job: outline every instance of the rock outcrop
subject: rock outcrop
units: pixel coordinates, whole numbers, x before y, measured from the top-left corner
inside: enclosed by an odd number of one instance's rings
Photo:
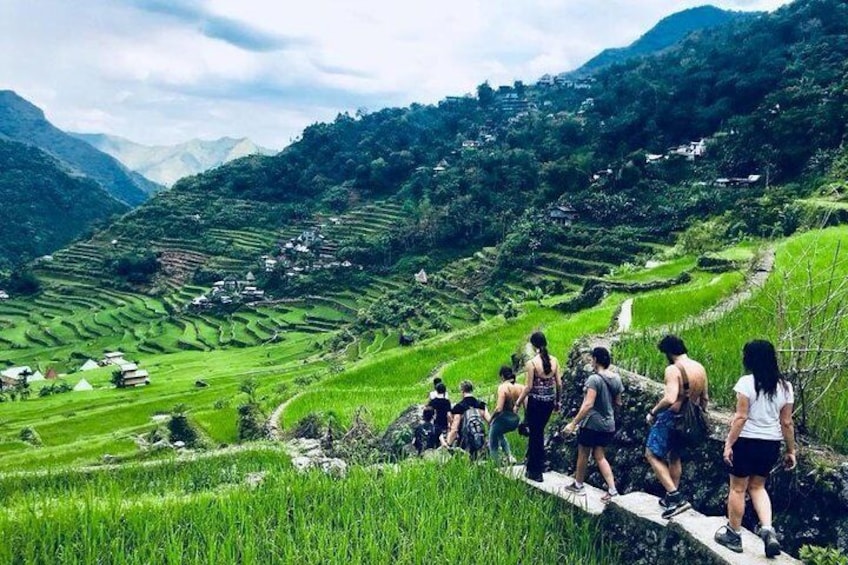
[[[790,473],[781,469],[773,472],[768,484],[775,515],[774,521],[785,549],[796,555],[802,545],[836,546],[843,551],[848,551],[848,459],[821,448],[805,445],[799,449],[798,467]],[[620,492],[627,493],[641,491],[661,496],[662,490],[644,459],[644,447],[648,431],[645,416],[662,392],[661,384],[639,375],[619,369],[626,388],[616,438],[608,449],[608,457],[614,469]],[[681,489],[698,511],[709,516],[724,516],[729,477],[721,456],[731,414],[727,412],[711,411],[712,433],[708,442],[693,452],[685,463]],[[583,385],[589,373],[586,356],[590,345],[610,345],[587,340],[578,343],[571,352],[563,385],[563,414],[569,418],[576,413],[582,401]],[[576,459],[576,444],[558,433],[568,420],[560,415],[551,424],[548,451],[552,469],[572,473]],[[755,529],[757,520],[749,503],[743,523],[749,529]],[[599,486],[604,484],[594,465],[590,465],[589,483]]]

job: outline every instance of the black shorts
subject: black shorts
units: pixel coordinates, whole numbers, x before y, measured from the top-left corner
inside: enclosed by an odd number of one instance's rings
[[[586,447],[605,447],[613,440],[615,433],[613,432],[607,432],[594,430],[586,428],[580,428],[577,438],[578,445]]]
[[[739,478],[746,478],[750,476],[768,477],[771,471],[780,458],[781,441],[746,438],[739,437],[733,446],[733,464],[730,470],[730,474]]]

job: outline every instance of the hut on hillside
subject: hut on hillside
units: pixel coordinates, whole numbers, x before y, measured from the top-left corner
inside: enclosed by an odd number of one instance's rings
[[[427,284],[429,279],[427,274],[425,270],[422,268],[419,272],[414,275],[415,281],[421,284]]]
[[[121,376],[120,377],[120,387],[131,387],[144,386],[150,383],[149,374],[146,370],[140,370],[136,364],[132,363],[127,363],[120,367]]]
[[[115,365],[119,366],[127,363],[124,357],[124,353],[119,351],[112,352],[107,352],[104,356],[104,365]]]
[[[75,392],[86,391],[92,391],[93,389],[92,385],[84,378],[83,378],[71,389]]]
[[[88,371],[99,368],[100,365],[92,359],[88,359],[80,368],[79,370],[82,371]]]

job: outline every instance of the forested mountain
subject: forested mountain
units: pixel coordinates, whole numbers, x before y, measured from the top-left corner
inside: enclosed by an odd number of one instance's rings
[[[131,206],[140,204],[161,187],[137,174],[128,170],[113,158],[99,151],[88,144],[67,134],[54,126],[45,117],[43,111],[10,90],[0,91],[0,138],[35,146],[55,157],[67,165],[67,167],[96,181],[110,194],[117,199]]]
[[[150,146],[137,143],[121,137],[102,134],[92,134],[72,133],[72,135],[88,143],[97,149],[113,157],[131,170],[161,185],[170,186],[181,178],[197,174],[216,167],[235,159],[254,154],[271,155],[276,151],[259,146],[246,138],[237,139],[226,137],[215,140],[206,140],[194,139],[187,142],[171,146]]]
[[[676,13],[661,20],[658,24],[627,47],[606,49],[572,73],[576,76],[587,76],[611,65],[624,62],[636,58],[655,54],[674,45],[695,32],[721,26],[733,21],[753,18],[762,14],[755,12],[738,12],[724,10],[708,5],[689,9]]]
[[[824,174],[841,148],[846,120],[845,67],[848,50],[848,7],[835,0],[801,0],[770,14],[739,20],[695,34],[659,55],[630,61],[599,71],[590,88],[510,86],[495,90],[483,83],[476,98],[450,98],[435,106],[417,105],[355,116],[340,114],[334,122],[309,126],[298,141],[274,157],[249,157],[182,181],[114,226],[115,233],[142,246],[156,238],[194,237],[200,250],[212,245],[209,228],[279,228],[307,218],[316,211],[340,213],[363,202],[390,199],[404,205],[404,217],[387,233],[352,235],[339,243],[339,256],[378,270],[391,270],[399,258],[431,256],[441,250],[472,250],[499,244],[501,264],[513,268],[533,259],[526,246],[549,244],[547,208],[557,202],[573,205],[582,222],[612,230],[638,228],[661,235],[686,228],[693,220],[729,213],[728,234],[790,232],[798,226],[784,208],[809,185],[790,183]],[[668,148],[706,138],[706,157],[689,160]],[[715,181],[727,177],[756,178],[743,191]],[[647,152],[667,157],[648,163]]]
[[[114,199],[92,180],[72,175],[61,167],[60,163],[37,148],[14,142],[0,140],[0,250],[0,268],[12,266],[23,260],[47,254],[67,244],[98,222],[104,222],[114,215],[127,211],[128,207]]]

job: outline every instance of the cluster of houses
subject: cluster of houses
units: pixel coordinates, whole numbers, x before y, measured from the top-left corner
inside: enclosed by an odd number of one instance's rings
[[[30,383],[44,381],[51,381],[68,376],[64,374],[58,374],[55,369],[49,368],[44,374],[37,369],[33,370],[30,366],[20,366],[18,367],[11,367],[0,371],[0,390],[11,389],[15,388],[23,381]],[[87,380],[83,378],[71,389],[75,392],[94,390]]]
[[[120,381],[122,387],[131,387],[142,386],[150,384],[150,376],[148,371],[140,369],[137,364],[126,360],[124,352],[119,351],[106,352],[100,362],[89,359],[80,367],[80,371],[89,371],[101,367],[112,366],[117,367],[116,371],[120,371],[121,376]]]
[[[547,88],[558,87],[577,90],[587,90],[592,88],[596,80],[594,77],[575,78],[570,72],[564,72],[556,75],[546,74],[539,78],[536,84],[539,87]]]
[[[327,222],[304,230],[297,236],[285,242],[280,242],[278,254],[272,255],[262,255],[259,260],[259,265],[265,273],[282,272],[286,277],[294,278],[308,273],[326,269],[348,269],[355,266],[349,261],[340,261],[333,255],[324,251],[325,236],[320,230],[330,224],[340,225],[342,221],[339,217],[329,217]],[[225,305],[260,302],[266,299],[265,291],[257,287],[257,279],[253,272],[248,272],[243,279],[232,275],[214,283],[209,293],[194,297],[188,307],[196,309],[210,308],[215,305]]]
[[[226,277],[222,280],[216,281],[209,292],[193,298],[188,308],[199,309],[209,308],[215,305],[226,305],[257,302],[265,299],[265,292],[256,286],[256,277],[252,272],[248,272],[242,279],[232,275]]]

